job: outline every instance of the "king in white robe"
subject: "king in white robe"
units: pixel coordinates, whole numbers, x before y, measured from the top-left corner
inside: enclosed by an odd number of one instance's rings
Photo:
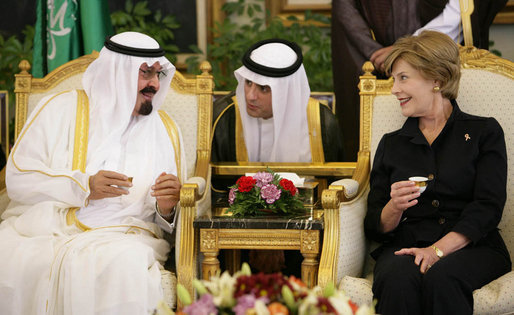
[[[163,239],[162,229],[171,233],[174,227],[175,217],[170,224],[156,212],[156,198],[150,195],[151,187],[162,172],[177,175],[182,183],[186,172],[183,151],[173,147],[170,129],[176,128],[171,119],[162,119],[155,109],[162,103],[173,76],[174,66],[163,57],[156,58],[127,56],[105,49],[84,75],[84,91],[67,91],[44,98],[31,113],[8,159],[6,182],[11,203],[3,215],[0,229],[0,314],[147,314],[152,312],[163,297],[160,272],[171,246]],[[144,62],[150,65],[157,61],[170,72],[161,82],[161,88],[154,97],[154,110],[149,116],[131,116],[131,110],[135,103],[135,96],[121,88],[112,90],[112,86],[98,78],[98,68],[119,67],[120,63],[129,74],[122,86],[132,88],[137,80],[139,66]],[[89,201],[89,178],[100,170],[112,170],[134,178],[128,195]],[[112,99],[95,97],[95,84],[106,85],[104,88],[130,95],[122,104],[115,96],[116,109],[108,113],[105,108]],[[121,82],[117,78],[114,83],[119,87]]]

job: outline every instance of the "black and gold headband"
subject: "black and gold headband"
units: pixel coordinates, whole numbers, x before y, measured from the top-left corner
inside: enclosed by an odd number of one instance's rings
[[[107,37],[103,45],[108,49],[112,51],[127,55],[142,57],[161,57],[165,55],[165,51],[161,47],[153,49],[143,48],[138,48],[122,45],[111,40],[110,37]]]

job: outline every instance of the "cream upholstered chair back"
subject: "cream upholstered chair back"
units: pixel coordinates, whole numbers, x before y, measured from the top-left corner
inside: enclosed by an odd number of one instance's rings
[[[511,261],[514,261],[514,63],[499,59],[483,50],[476,50],[462,56],[463,68],[459,94],[457,101],[463,110],[476,115],[493,117],[498,120],[503,129],[507,148],[508,167],[507,188],[507,199],[501,221],[499,225],[500,231],[510,253]],[[478,62],[476,58],[481,58]]]
[[[177,70],[175,74],[161,110],[165,111],[174,121],[182,132],[183,146],[179,149],[185,152],[187,167],[186,182],[182,182],[181,197],[181,208],[177,225],[175,242],[176,254],[176,265],[178,282],[182,284],[192,293],[192,280],[197,277],[197,242],[193,228],[193,219],[199,215],[207,214],[211,211],[210,188],[210,128],[212,120],[212,97],[214,84],[213,77],[209,74],[211,67],[209,63],[205,61],[199,66],[203,74],[194,76],[185,76]],[[74,89],[82,89],[82,75],[91,62],[98,58],[98,51],[91,54],[80,57],[59,67],[41,79],[35,78],[29,73],[30,64],[25,60],[20,63],[21,72],[16,75],[15,91],[16,97],[15,140],[21,131],[28,116],[42,98],[48,95],[63,91]],[[165,292],[171,290],[175,293],[174,288],[165,288]]]

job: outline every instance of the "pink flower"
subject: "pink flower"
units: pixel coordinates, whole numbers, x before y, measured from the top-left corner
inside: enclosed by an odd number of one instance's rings
[[[273,203],[280,198],[281,192],[281,191],[276,185],[272,184],[267,184],[261,188],[261,197],[266,200],[266,203],[271,204]]]
[[[260,188],[261,188],[266,185],[271,183],[273,179],[273,175],[271,173],[265,172],[258,172],[252,177],[256,180],[256,184],[255,185]]]
[[[201,296],[201,298],[183,309],[183,312],[189,315],[198,314],[218,314],[218,311],[213,301],[213,296],[210,294],[205,294]]]
[[[236,193],[237,189],[235,188],[231,188],[229,192],[228,201],[231,206],[234,202],[236,197]]]
[[[232,308],[233,312],[234,310],[235,315],[243,315],[247,314],[247,310],[255,307],[255,303],[258,300],[264,301],[262,302],[266,304],[269,302],[269,299],[265,297],[256,298],[255,295],[251,294],[246,294],[237,298],[237,305]]]

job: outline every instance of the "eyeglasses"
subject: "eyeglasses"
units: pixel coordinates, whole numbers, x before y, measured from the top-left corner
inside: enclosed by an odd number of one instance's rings
[[[149,80],[153,79],[153,78],[156,74],[159,80],[160,80],[167,76],[166,72],[162,70],[158,71],[152,68],[150,68],[146,70],[143,69],[139,69],[142,75],[145,80]]]

